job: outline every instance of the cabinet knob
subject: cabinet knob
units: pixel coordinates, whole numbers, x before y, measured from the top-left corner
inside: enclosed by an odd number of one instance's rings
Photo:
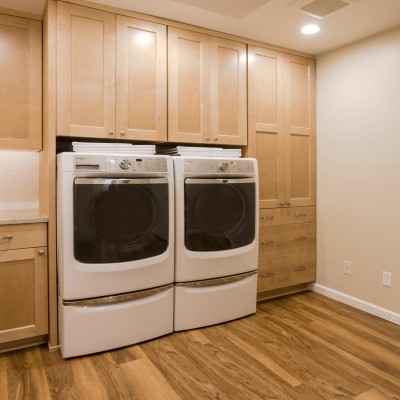
[[[285,206],[285,203],[282,203],[281,201],[280,205],[281,207]]]
[[[305,217],[308,215],[305,213],[297,213],[296,212],[295,217]]]
[[[125,131],[120,131],[120,135],[123,136],[125,135]]]
[[[208,137],[204,138],[204,140],[205,142],[209,142],[210,141],[210,137]]]
[[[271,220],[275,217],[271,216],[263,216],[259,218],[262,220]]]
[[[219,139],[216,137],[217,138],[213,138],[214,143],[215,142],[218,142]]]
[[[42,256],[46,253],[45,252],[43,249],[40,249],[38,252],[39,255]]]
[[[299,266],[295,268],[294,271],[298,272],[303,271],[304,271],[308,268],[305,266]]]
[[[259,275],[264,278],[266,277],[269,277],[274,275],[274,273],[270,272],[268,273],[263,273]]]
[[[6,235],[2,237],[0,237],[0,240],[11,240],[13,237],[13,235],[9,234],[10,235]]]
[[[288,202],[287,201],[286,206],[290,206],[291,204],[292,203]]]
[[[114,131],[113,130],[109,130],[109,132],[108,132],[110,136],[114,135]]]

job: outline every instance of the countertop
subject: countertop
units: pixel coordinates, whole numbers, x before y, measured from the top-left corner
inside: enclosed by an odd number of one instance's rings
[[[19,224],[48,222],[48,217],[49,216],[37,209],[12,209],[8,210],[0,210],[0,225]]]

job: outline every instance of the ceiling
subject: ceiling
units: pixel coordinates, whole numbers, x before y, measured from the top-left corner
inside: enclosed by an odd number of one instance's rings
[[[140,12],[240,36],[312,54],[319,54],[386,30],[400,26],[400,0],[91,0],[98,3]],[[42,14],[46,0],[0,0],[0,7],[23,11],[35,14]],[[300,33],[300,28],[307,23],[317,23],[322,30],[316,35],[312,36],[306,36]],[[310,10],[316,9],[323,18],[318,18],[305,12],[302,8]]]

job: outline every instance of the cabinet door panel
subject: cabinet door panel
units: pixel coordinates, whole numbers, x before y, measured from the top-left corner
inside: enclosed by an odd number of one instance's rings
[[[115,18],[114,14],[59,2],[58,7],[57,79],[57,134],[87,137],[113,137],[115,128]]]
[[[167,71],[166,58],[166,26],[155,24],[121,16],[117,16],[117,85],[116,89],[117,137],[144,140],[167,140],[167,120],[167,88],[166,75]]]
[[[246,67],[246,45],[238,42],[212,37],[211,43],[211,123],[212,141],[217,143],[226,144],[243,145],[247,144],[247,102]]]
[[[1,50],[3,55],[0,59],[0,118],[1,122],[0,131],[0,148],[9,149],[40,150],[42,145],[41,132],[41,85],[41,22],[4,15],[0,15],[0,30]]]
[[[248,78],[249,84],[249,143],[248,150],[250,156],[257,158],[259,167],[260,207],[265,208],[279,207],[284,201],[284,137],[283,98],[283,54],[275,51],[249,46],[248,51],[249,74]]]
[[[28,249],[0,251],[0,304],[3,304],[0,308],[0,343],[28,338],[45,334],[47,333],[47,257],[45,248],[30,248]],[[44,253],[42,255],[38,254],[40,250]]]
[[[315,251],[315,223],[304,223],[302,224],[294,224],[270,226],[271,227],[262,226],[259,230],[259,238],[260,242],[259,251],[260,256],[265,257],[270,257],[297,253]]]
[[[210,80],[209,47],[210,38],[206,35],[169,27],[168,34],[168,141],[202,143],[210,136]]]
[[[284,74],[285,90],[285,129],[286,133],[285,142],[285,202],[295,206],[315,205],[315,66],[313,60],[286,54],[285,57],[285,70]]]
[[[314,281],[315,279],[315,252],[314,252],[276,257],[264,258],[259,258],[258,288],[258,292],[263,292],[291,286]]]

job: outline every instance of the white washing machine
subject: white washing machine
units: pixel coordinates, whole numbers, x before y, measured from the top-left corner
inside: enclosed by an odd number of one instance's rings
[[[176,219],[175,238],[175,286],[174,331],[185,330],[220,323],[254,313],[256,309],[258,247],[258,176],[257,161],[253,159],[220,159],[205,157],[174,157],[175,193],[175,215]]]
[[[64,358],[112,349],[146,340],[172,332],[173,328],[174,233],[174,191],[172,158],[166,156],[97,154],[93,153],[62,153],[57,156],[57,259],[59,302],[59,328],[61,351]]]

